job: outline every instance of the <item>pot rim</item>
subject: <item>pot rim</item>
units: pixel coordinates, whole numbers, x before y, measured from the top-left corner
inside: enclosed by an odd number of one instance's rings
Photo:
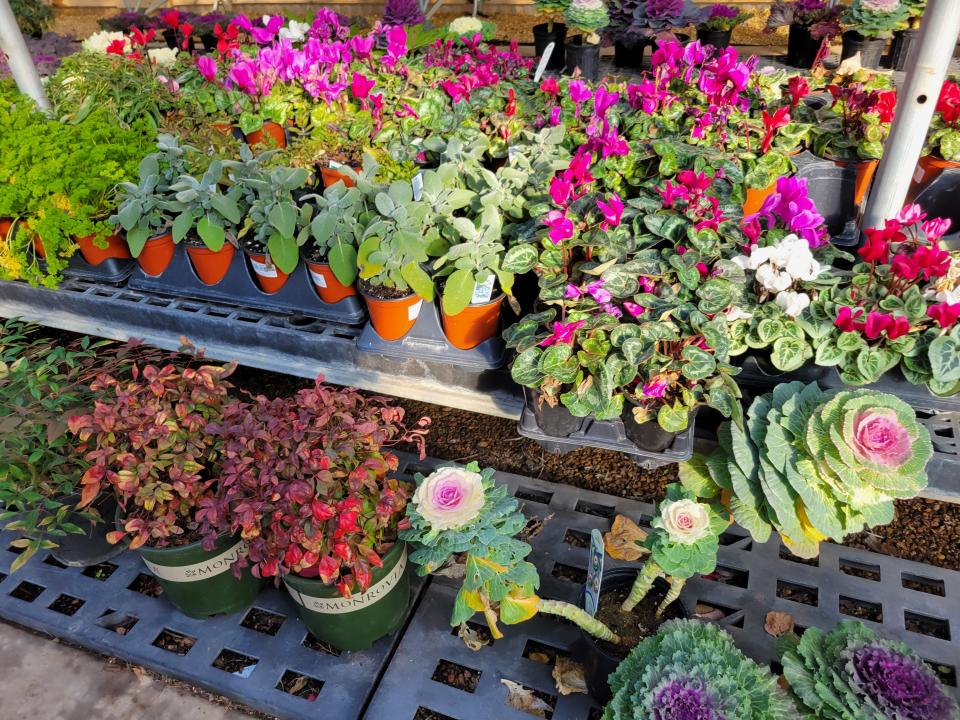
[[[412,291],[409,294],[399,298],[395,298],[385,299],[370,295],[362,288],[360,283],[357,283],[356,286],[359,293],[366,299],[370,299],[378,302],[391,303],[408,301],[412,297],[416,297],[426,302],[423,298],[416,293]]]

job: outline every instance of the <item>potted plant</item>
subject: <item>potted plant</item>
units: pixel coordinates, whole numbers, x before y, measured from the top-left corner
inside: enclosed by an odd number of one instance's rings
[[[179,366],[172,363],[161,366],[149,364],[134,367],[128,380],[104,372],[90,387],[104,394],[91,412],[69,418],[69,429],[89,448],[84,458],[90,464],[82,478],[81,508],[87,506],[102,492],[112,493],[118,501],[117,530],[108,534],[110,543],[129,539],[130,549],[137,549],[173,604],[190,617],[204,617],[218,613],[236,612],[251,603],[261,588],[259,580],[247,573],[231,574],[230,565],[247,551],[244,540],[230,531],[221,531],[208,509],[217,494],[223,443],[209,426],[222,420],[230,386],[226,379],[236,366]]]
[[[828,632],[811,627],[800,637],[792,633],[783,636],[778,647],[778,652],[788,690],[802,713],[806,715],[821,713],[823,717],[854,716],[865,708],[874,708],[881,717],[911,717],[948,720],[960,714],[956,700],[924,659],[904,643],[882,637],[858,620],[845,620]]]
[[[52,6],[41,0],[12,0],[11,5],[18,28],[26,36],[28,35],[39,39],[45,30],[51,25],[54,19],[54,14]]]
[[[418,3],[414,0],[386,0],[383,10],[382,17],[383,24],[389,26],[398,26],[409,27],[423,24],[425,19]]]
[[[604,717],[610,720],[657,720],[661,718],[777,718],[800,717],[793,704],[769,669],[746,657],[737,647],[728,632],[713,624],[695,620],[677,619],[663,624],[655,635],[644,640],[619,664],[608,680],[613,699],[605,706]]]
[[[586,34],[586,38],[579,36],[573,37],[566,44],[566,66],[568,75],[579,69],[583,78],[596,81],[599,77],[599,63],[600,37],[598,32],[609,24],[609,17],[604,0],[572,0],[564,12],[567,25]]]
[[[244,217],[242,186],[234,185],[225,190],[222,185],[225,171],[223,164],[219,159],[214,159],[199,180],[188,174],[182,175],[169,187],[182,207],[170,226],[173,243],[185,241],[187,254],[199,278],[207,285],[215,285],[221,281],[228,271],[234,255],[239,227]]]
[[[894,31],[889,54],[889,66],[894,70],[905,70],[915,41],[919,33],[920,24],[926,7],[927,0],[901,0],[907,10],[908,16],[906,26]]]
[[[944,169],[960,167],[960,84],[947,78],[943,83],[928,134],[924,152],[919,161],[922,174],[915,175],[915,181],[918,186],[926,186],[940,175]]]
[[[730,43],[730,39],[734,28],[750,19],[752,14],[722,3],[711,5],[707,15],[697,26],[697,39],[704,44],[711,45],[719,49],[726,48]]]
[[[688,0],[640,0],[634,9],[632,24],[628,31],[653,39],[666,41],[673,40],[684,42],[689,39],[689,36],[677,33],[677,30],[700,23],[705,17],[706,9],[698,7]]]
[[[307,265],[316,291],[324,302],[335,303],[347,297],[356,295],[354,284],[358,274],[357,253],[365,228],[365,223],[371,214],[367,207],[367,195],[359,188],[337,183],[325,189],[322,195],[307,195],[303,202],[312,202],[317,208],[309,224],[311,243],[307,243],[302,252],[303,258]]]
[[[553,42],[554,46],[546,69],[559,70],[565,66],[565,50],[567,26],[557,20],[563,16],[571,0],[535,0],[536,13],[547,21],[533,26],[535,53],[536,57],[542,57],[547,46]]]
[[[493,468],[481,470],[476,462],[463,467],[453,466],[441,467],[425,477],[418,473],[415,477],[417,487],[407,506],[406,519],[409,526],[400,536],[415,548],[409,559],[417,566],[419,575],[428,575],[452,564],[464,565],[463,582],[454,603],[450,623],[453,628],[465,623],[478,612],[482,614],[494,639],[503,638],[498,622],[510,625],[528,620],[538,613],[555,615],[575,623],[585,631],[608,642],[616,643],[620,640],[612,631],[584,610],[574,604],[538,597],[539,577],[536,567],[525,559],[531,550],[530,546],[516,537],[526,527],[527,519],[519,510],[516,498],[510,496],[506,486],[495,484]]]
[[[681,466],[681,481],[703,498],[729,494],[728,506],[734,521],[749,531],[757,542],[766,542],[774,529],[791,552],[804,559],[818,556],[820,542],[829,538],[839,540],[866,527],[886,524],[893,520],[893,500],[913,497],[927,485],[925,467],[933,452],[928,431],[917,421],[913,409],[897,397],[870,390],[822,390],[815,382],[807,385],[797,381],[778,385],[773,392],[758,396],[749,407],[744,425],[723,422],[718,431],[720,445],[710,457],[697,456]]]
[[[399,340],[414,326],[424,302],[432,303],[434,296],[434,281],[422,267],[430,258],[441,255],[446,248],[435,223],[435,215],[426,200],[414,201],[411,183],[396,180],[387,189],[374,189],[373,203],[377,211],[364,231],[357,258],[360,292],[365,300],[374,330],[385,340]],[[424,177],[424,183],[433,182]]]
[[[833,5],[826,0],[775,0],[771,9],[765,32],[771,32],[780,27],[789,26],[788,44],[786,64],[808,70],[827,54],[826,49],[831,38],[840,33],[839,17],[845,11],[841,5]]]
[[[219,12],[212,12],[192,18],[193,32],[193,36],[199,38],[205,52],[212,53],[217,50],[218,40],[215,31],[219,26],[222,34],[223,28],[227,27],[230,21],[230,16]]]
[[[892,37],[894,31],[906,26],[910,15],[906,5],[900,0],[855,0],[841,19],[847,29],[843,34],[843,46],[841,56],[841,61],[859,54],[862,68],[877,69],[887,40]]]
[[[352,388],[338,389],[323,385],[321,376],[312,388],[301,390],[294,395],[272,399],[259,396],[225,405],[222,420],[212,427],[223,443],[222,491],[211,511],[247,540],[249,555],[238,559],[238,566],[251,565],[254,576],[282,581],[297,605],[301,618],[314,636],[342,650],[362,650],[401,626],[410,602],[406,545],[398,537],[408,496],[406,484],[391,476],[399,461],[385,447],[400,442],[414,442],[423,456],[426,417],[420,420],[418,429],[408,430],[402,423],[405,412],[382,397],[364,396]]]

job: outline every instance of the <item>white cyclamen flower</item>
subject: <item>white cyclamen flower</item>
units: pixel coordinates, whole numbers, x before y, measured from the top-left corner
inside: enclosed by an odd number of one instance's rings
[[[166,67],[172,65],[176,60],[178,50],[174,48],[164,47],[160,48],[148,49],[148,56],[155,65],[159,67]]]
[[[707,505],[687,499],[682,499],[664,504],[660,513],[661,526],[668,534],[673,541],[683,544],[693,544],[710,533],[710,519]]]
[[[754,314],[736,306],[733,306],[724,313],[726,320],[730,323],[743,319],[750,319]]]
[[[289,40],[292,42],[299,42],[305,40],[307,32],[312,25],[291,19],[286,27],[281,28],[278,33],[280,38]]]
[[[776,297],[776,304],[783,309],[784,313],[792,318],[797,317],[811,302],[810,297],[805,293],[800,293],[790,290],[786,290],[778,293]]]
[[[764,264],[757,269],[756,274],[756,281],[765,289],[772,292],[777,292],[788,289],[793,284],[793,279],[788,273],[777,270],[775,265],[771,264]]]
[[[131,47],[129,39],[122,32],[100,31],[91,35],[84,40],[81,47],[85,51],[99,53],[105,53],[108,46],[116,40],[123,40],[125,44],[124,52],[129,52]]]
[[[945,290],[937,292],[935,298],[938,303],[942,303],[955,304],[960,303],[960,285],[950,290]]]

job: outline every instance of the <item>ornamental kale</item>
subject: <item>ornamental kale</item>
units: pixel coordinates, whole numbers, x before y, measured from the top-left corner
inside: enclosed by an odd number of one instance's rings
[[[569,27],[588,33],[587,41],[594,43],[599,41],[596,35],[598,31],[607,26],[609,22],[609,17],[606,6],[603,0],[572,0],[565,12],[565,18]]]
[[[711,31],[729,31],[748,20],[752,17],[752,13],[739,11],[738,9],[728,5],[720,3],[711,6],[707,15],[697,26],[700,29]]]
[[[891,717],[900,720],[956,720],[960,715],[956,702],[940,683],[932,669],[905,644],[880,637],[859,621],[844,621],[827,634],[816,628],[809,628],[800,639],[787,635],[782,642],[781,659],[784,677],[804,717],[815,717],[819,720],[883,720]]]
[[[659,515],[652,520],[652,530],[642,545],[650,551],[650,557],[643,566],[622,606],[623,612],[630,612],[649,592],[657,578],[669,577],[670,588],[656,611],[656,616],[660,617],[668,605],[678,598],[687,579],[696,574],[710,574],[715,568],[720,535],[729,525],[728,516],[712,504],[698,502],[695,494],[675,482],[666,487],[666,497],[659,507]]]
[[[855,0],[842,18],[843,24],[866,37],[883,39],[892,37],[894,31],[907,27],[910,14],[905,4],[899,0]]]
[[[641,0],[635,10],[633,24],[643,35],[651,36],[701,22],[706,15],[706,11],[698,7],[688,0]]]
[[[664,623],[655,636],[645,639],[623,660],[608,680],[614,696],[604,709],[604,720],[771,720],[796,717],[796,709],[768,669],[745,657],[735,645],[729,634],[715,625],[694,620],[677,619]]]
[[[425,19],[417,0],[386,0],[383,12],[383,24],[390,26],[412,26],[422,24]]]
[[[925,467],[933,452],[928,431],[917,421],[913,409],[897,397],[868,390],[823,391],[816,383],[793,382],[777,386],[773,392],[757,397],[748,410],[746,428],[724,422],[718,429],[719,446],[709,457],[698,456],[681,466],[681,482],[701,497],[716,497],[726,490],[732,493],[728,505],[735,521],[748,530],[758,542],[765,542],[774,528],[789,549],[799,557],[816,557],[820,541],[830,538],[838,540],[865,527],[886,524],[893,520],[893,500],[911,498],[927,486]]]

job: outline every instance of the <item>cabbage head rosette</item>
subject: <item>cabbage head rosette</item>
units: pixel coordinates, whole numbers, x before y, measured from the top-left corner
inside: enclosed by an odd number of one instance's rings
[[[610,19],[606,5],[603,0],[572,0],[566,9],[565,16],[567,24],[572,28],[585,32],[592,36],[609,24]]]
[[[791,720],[798,717],[795,707],[769,670],[743,655],[727,632],[713,624],[694,620],[671,620],[662,625],[657,634],[642,641],[620,664],[609,680],[613,697],[604,709],[603,720]]]
[[[827,539],[842,540],[846,535],[893,520],[893,500],[913,497],[927,486],[926,465],[933,451],[928,431],[916,419],[913,409],[897,397],[865,389],[824,391],[815,384],[793,382],[777,386],[773,392],[755,398],[748,411],[744,427],[724,422],[718,430],[718,447],[709,457],[697,456],[681,466],[681,482],[701,497],[729,496],[728,505],[734,520],[750,532],[758,542],[765,542],[775,528],[788,548],[799,557],[816,557],[820,541]]]
[[[813,628],[806,630],[801,638],[785,636],[781,644],[781,661],[784,676],[801,712],[798,717],[830,720],[957,720],[960,716],[956,702],[947,692],[931,668],[905,644],[879,637],[859,621],[844,621],[829,633]]]

